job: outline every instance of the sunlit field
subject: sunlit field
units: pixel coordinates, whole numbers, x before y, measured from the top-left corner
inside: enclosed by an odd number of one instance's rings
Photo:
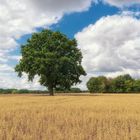
[[[0,140],[140,140],[140,95],[128,95],[105,95],[83,96],[59,96],[51,97],[43,95],[0,95]]]

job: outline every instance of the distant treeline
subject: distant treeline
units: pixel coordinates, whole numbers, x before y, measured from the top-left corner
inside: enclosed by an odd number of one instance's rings
[[[20,90],[16,89],[0,89],[0,94],[47,94],[50,93],[46,90],[44,91],[40,90],[35,90],[21,89]],[[85,91],[82,91],[78,88],[72,88],[69,90],[61,90],[59,89],[54,92],[61,93],[80,93]]]
[[[140,80],[133,79],[129,74],[124,74],[126,75],[121,75],[115,78],[108,78],[104,76],[94,77],[90,78],[88,82],[87,81],[87,86],[88,90],[92,93],[140,93]]]
[[[55,90],[55,93],[83,93],[87,92],[96,93],[140,93],[140,79],[136,79],[132,78],[129,74],[124,74],[126,75],[122,75],[115,77],[117,78],[108,78],[104,76],[93,77],[88,80],[87,85],[88,91],[83,91],[79,88],[72,88],[68,90],[61,88]],[[44,91],[40,90],[36,90],[20,89],[21,90],[15,89],[0,89],[0,94],[48,94],[50,93],[46,90]]]
[[[21,89],[20,90],[16,89],[0,89],[0,93],[3,94],[14,94],[19,93],[20,94],[33,93],[40,94],[44,93],[48,93],[48,91],[35,90]]]

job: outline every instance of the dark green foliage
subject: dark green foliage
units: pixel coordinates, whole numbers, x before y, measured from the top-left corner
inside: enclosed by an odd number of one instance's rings
[[[88,88],[90,92],[97,93],[106,92],[107,85],[107,81],[106,77],[102,76],[98,76],[100,77],[92,77],[87,83],[87,88]]]
[[[127,75],[121,75],[115,78],[107,78],[103,76],[95,77],[91,78],[87,83],[87,87],[90,92],[93,93],[130,93],[135,92],[133,93],[140,92],[140,80],[136,80],[132,78],[129,74],[125,74]]]
[[[16,92],[18,93],[29,93],[29,90],[25,89],[21,89]]]
[[[3,94],[10,94],[15,90],[17,89],[0,89],[0,93]]]
[[[21,89],[17,90],[19,89],[0,89],[0,94],[47,94],[50,92],[47,91],[43,91],[45,90],[41,91],[43,90],[35,90]],[[82,91],[81,89],[77,88],[72,88],[68,90],[54,90],[58,93],[81,93],[86,92],[87,94],[87,91]]]
[[[58,88],[69,89],[73,85],[81,82],[79,78],[81,75],[85,75],[86,74],[81,64],[82,59],[82,55],[80,50],[77,47],[77,43],[75,39],[72,40],[68,38],[63,34],[59,32],[53,32],[49,30],[43,30],[42,32],[38,33],[34,33],[31,38],[32,39],[28,39],[27,43],[21,47],[22,58],[17,66],[15,67],[15,71],[19,73],[17,74],[21,77],[23,72],[27,73],[29,81],[32,81],[37,74],[40,78],[40,84],[47,87],[50,93],[50,95],[53,95],[53,90]]]
[[[133,88],[134,92],[140,92],[140,80],[135,80],[133,84]]]
[[[113,79],[112,79],[110,87],[111,87],[110,92],[113,92],[116,93],[114,92],[119,93],[126,93],[134,91],[133,90],[133,81],[134,81],[130,75],[126,74],[127,75],[122,75],[117,77]]]
[[[35,90],[19,89],[20,90],[16,89],[0,89],[0,94],[38,94],[49,93],[47,91]]]
[[[73,88],[69,89],[65,90],[67,89],[56,89],[55,91],[58,93],[82,93],[83,91],[82,92],[80,88]]]
[[[70,91],[72,93],[81,93],[82,92],[80,88],[71,88]]]

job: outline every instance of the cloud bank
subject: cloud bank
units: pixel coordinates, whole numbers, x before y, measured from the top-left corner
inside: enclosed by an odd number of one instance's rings
[[[102,75],[111,76],[116,76],[120,74],[128,73],[132,75],[132,76],[136,78],[140,78],[140,27],[140,20],[136,19],[135,17],[120,15],[115,15],[113,16],[109,16],[101,18],[101,19],[94,24],[92,24],[87,27],[80,32],[75,35],[75,36],[78,41],[79,48],[81,48],[83,55],[83,65],[87,72],[89,76]]]
[[[105,3],[107,3],[113,6],[119,7],[123,8],[121,7],[128,7],[134,5],[138,5],[139,4],[140,6],[140,0],[100,0],[103,1]]]

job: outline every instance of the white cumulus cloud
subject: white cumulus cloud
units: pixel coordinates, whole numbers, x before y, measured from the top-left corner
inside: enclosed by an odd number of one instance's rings
[[[100,0],[111,5],[119,7],[128,7],[133,5],[137,5],[140,4],[140,0]]]
[[[94,24],[92,24],[85,28],[80,32],[75,35],[75,36],[78,41],[79,48],[81,48],[83,55],[83,65],[89,75],[92,76],[98,75],[115,76],[121,74],[128,73],[132,75],[132,76],[136,78],[140,77],[140,24],[140,20],[136,19],[135,17],[120,15],[116,15],[112,16],[108,16],[102,18]]]

